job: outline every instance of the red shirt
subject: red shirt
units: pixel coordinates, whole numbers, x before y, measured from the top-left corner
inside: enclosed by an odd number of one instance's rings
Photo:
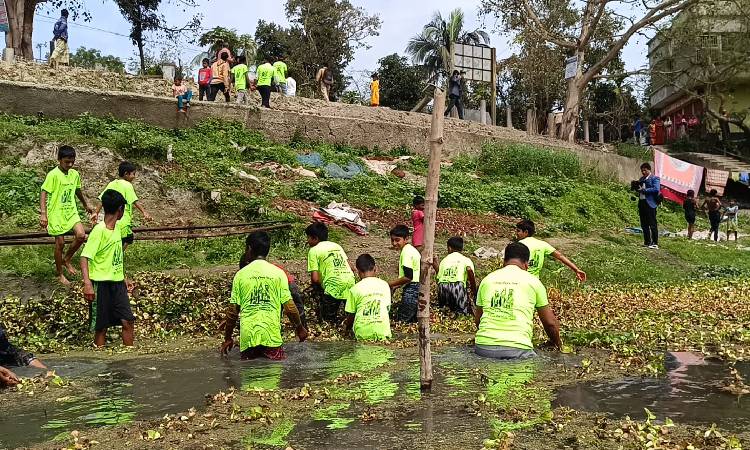
[[[211,80],[212,76],[212,71],[210,67],[206,68],[202,68],[199,70],[198,77],[198,81],[199,85],[203,85],[204,86],[209,84]]]
[[[289,273],[286,269],[279,264],[278,263],[274,263],[272,264],[284,271],[287,277],[289,285],[290,284],[295,282],[295,277]]]
[[[412,241],[412,245],[416,247],[424,244],[424,212],[420,210],[415,209],[412,213],[413,235]]]

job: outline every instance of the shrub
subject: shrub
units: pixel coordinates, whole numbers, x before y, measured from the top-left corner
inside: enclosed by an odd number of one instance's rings
[[[573,179],[582,176],[582,168],[580,160],[575,154],[565,151],[556,151],[540,148],[525,144],[499,144],[493,143],[483,145],[478,164],[478,168],[481,174],[490,177],[511,176],[527,176],[532,175],[569,178]]]

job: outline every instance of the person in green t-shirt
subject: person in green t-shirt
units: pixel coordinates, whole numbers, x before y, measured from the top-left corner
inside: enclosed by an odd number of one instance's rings
[[[475,269],[472,260],[462,254],[464,246],[464,240],[460,237],[452,237],[447,241],[448,255],[437,265],[437,255],[433,262],[433,268],[437,271],[438,291],[438,304],[442,307],[446,306],[456,314],[471,314],[473,309],[472,296],[476,296],[477,288],[475,276]],[[471,289],[470,293],[467,288]]]
[[[517,241],[527,246],[530,251],[529,273],[539,278],[546,257],[550,255],[572,270],[576,275],[577,279],[582,282],[586,281],[587,277],[586,273],[580,269],[564,255],[547,242],[534,238],[535,230],[535,225],[533,221],[529,220],[522,220],[516,226],[516,233]]]
[[[244,55],[240,55],[237,59],[238,63],[230,71],[233,84],[236,92],[236,100],[238,104],[246,104],[248,101],[248,87],[250,82],[249,75],[249,69],[246,63],[246,58]]]
[[[126,199],[126,204],[123,216],[119,222],[122,232],[123,251],[134,242],[134,235],[132,229],[132,212],[134,207],[140,211],[146,221],[150,221],[154,218],[143,208],[136,194],[132,184],[136,176],[137,168],[134,164],[127,161],[123,161],[119,164],[118,171],[119,179],[111,181],[99,197],[101,201],[104,192],[111,189],[118,192]],[[101,203],[94,214],[97,218],[102,207]]]
[[[277,87],[277,91],[282,94],[286,95],[287,79],[287,75],[288,69],[287,65],[284,61],[285,57],[281,54],[276,62],[273,63],[274,71],[274,80]]]
[[[393,290],[403,286],[402,295],[402,299],[399,305],[396,316],[397,320],[406,323],[412,323],[416,322],[420,287],[421,263],[421,255],[419,251],[410,244],[410,229],[404,224],[395,226],[390,232],[390,236],[392,247],[400,252],[399,265],[398,269],[400,277],[388,283]]]
[[[389,284],[376,276],[376,264],[374,258],[368,254],[363,254],[358,257],[355,264],[361,281],[349,290],[345,307],[347,315],[344,325],[345,332],[353,331],[357,340],[385,340],[391,338],[391,334],[389,314],[391,302],[391,292]]]
[[[55,243],[54,258],[57,278],[64,285],[70,284],[63,272],[64,267],[70,275],[76,275],[77,271],[72,264],[72,258],[86,239],[86,234],[80,219],[75,199],[77,197],[90,216],[90,220],[94,220],[94,209],[90,207],[81,189],[82,185],[79,173],[72,168],[76,159],[76,152],[73,147],[65,145],[58,148],[58,166],[48,173],[41,188],[40,209],[40,225],[46,229],[49,235],[55,237]],[[64,235],[73,231],[74,240],[64,254]]]
[[[272,88],[272,84],[275,73],[275,69],[266,55],[263,60],[263,64],[257,67],[257,88],[261,96],[262,102],[261,106],[263,107],[270,108],[270,99]]]
[[[233,280],[230,304],[226,312],[225,325],[225,338],[220,350],[221,355],[226,355],[236,344],[233,338],[233,333],[238,317],[240,322],[240,337],[239,346],[242,359],[253,359],[261,356],[274,360],[280,360],[286,357],[282,345],[281,326],[282,308],[294,326],[296,334],[300,342],[306,341],[308,333],[301,320],[288,286],[287,276],[282,269],[266,261],[270,249],[271,241],[268,233],[260,231],[251,233],[246,240],[246,249],[242,261],[248,264],[238,271]]]
[[[310,273],[313,290],[318,299],[319,319],[332,323],[338,323],[338,312],[342,303],[346,300],[348,291],[355,283],[354,274],[349,264],[347,256],[341,246],[328,240],[328,228],[324,223],[315,222],[307,227],[305,231],[307,242],[310,247],[307,259],[308,273]]]
[[[130,307],[129,296],[132,286],[125,282],[123,254],[122,231],[118,221],[124,216],[126,200],[120,193],[114,190],[106,190],[102,196],[102,203],[105,214],[104,221],[96,225],[91,231],[81,256],[81,266],[84,284],[84,298],[89,302],[92,329],[95,333],[94,342],[97,347],[104,347],[106,339],[107,329],[112,326],[122,326],[122,340],[124,346],[132,346],[134,338],[134,324],[135,318]]]
[[[546,290],[538,278],[528,272],[530,252],[527,246],[517,242],[512,242],[506,248],[504,254],[504,264],[502,268],[488,275],[480,284],[475,311],[475,322],[478,327],[475,339],[475,352],[480,356],[501,359],[523,359],[535,356],[532,340],[534,321],[534,312],[536,311],[550,340],[546,345],[560,350],[562,346],[559,331],[559,324],[548,302]]]

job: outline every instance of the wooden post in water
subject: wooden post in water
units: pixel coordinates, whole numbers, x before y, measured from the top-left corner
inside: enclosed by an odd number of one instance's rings
[[[435,228],[443,141],[443,115],[439,108],[433,108],[429,146],[429,164],[426,188],[425,203],[424,232],[424,249],[422,255],[420,283],[419,306],[417,314],[419,337],[420,371],[420,386],[422,390],[430,390],[433,378],[430,338],[430,295],[433,276],[432,262],[434,255]],[[445,92],[440,88],[435,89],[434,105],[442,105],[445,101]]]

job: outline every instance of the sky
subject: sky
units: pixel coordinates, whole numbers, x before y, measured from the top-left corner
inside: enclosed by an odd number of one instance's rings
[[[351,0],[353,4],[364,8],[370,13],[379,14],[382,20],[380,35],[369,39],[370,49],[359,49],[347,71],[352,76],[358,71],[371,71],[376,68],[378,59],[393,53],[403,54],[409,38],[418,33],[422,26],[429,21],[434,11],[441,11],[445,17],[459,4],[465,13],[466,29],[481,28],[491,34],[491,45],[497,48],[497,55],[500,60],[511,55],[507,37],[496,33],[494,18],[479,18],[477,13],[481,0],[429,0],[412,1],[396,0]],[[207,28],[222,26],[253,35],[258,19],[288,25],[284,12],[284,1],[259,2],[248,0],[198,0],[200,7],[183,12],[182,8],[167,4],[165,0],[161,11],[171,26],[185,23],[188,17],[200,11],[203,15],[202,27]],[[134,55],[135,48],[127,37],[130,28],[113,2],[106,0],[86,0],[85,4],[92,17],[91,22],[85,22],[80,17],[75,21],[69,21],[70,46],[72,51],[81,46],[100,49],[103,54],[111,54],[126,60]],[[39,55],[37,44],[48,45],[52,32],[53,23],[59,16],[59,11],[41,9],[37,11],[34,34],[35,56]],[[646,39],[640,38],[628,44],[623,55],[628,71],[641,68],[646,60]],[[200,52],[196,43],[186,50],[192,55]],[[238,12],[238,5],[242,3],[249,5]]]

